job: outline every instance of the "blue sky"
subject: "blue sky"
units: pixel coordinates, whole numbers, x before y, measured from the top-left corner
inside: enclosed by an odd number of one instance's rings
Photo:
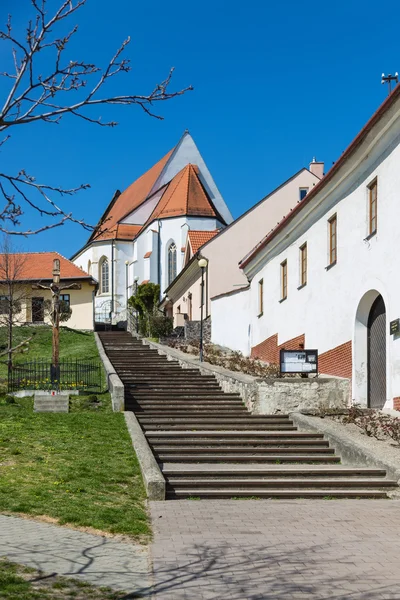
[[[88,0],[87,5],[72,18],[71,25],[78,23],[80,30],[68,56],[104,65],[123,39],[130,35],[132,41],[126,53],[132,61],[132,71],[116,80],[108,87],[108,95],[123,92],[145,93],[165,76],[172,65],[176,68],[173,84],[177,89],[190,84],[196,89],[183,97],[158,105],[165,121],[153,120],[136,107],[101,108],[89,114],[119,121],[119,127],[106,129],[67,117],[58,125],[31,124],[12,131],[12,138],[0,153],[1,171],[11,173],[24,168],[41,181],[65,187],[90,183],[92,188],[71,199],[63,198],[62,207],[91,223],[96,223],[116,189],[124,189],[175,145],[186,128],[191,132],[234,217],[238,216],[315,157],[330,167],[387,95],[387,89],[379,83],[381,74],[400,70],[398,31],[400,8],[398,2],[383,0],[378,5],[370,0],[338,0],[334,3],[309,3],[292,0],[280,3],[257,0],[244,2],[209,0],[193,4],[182,0],[142,2],[127,0]],[[89,234],[76,225],[69,225],[31,238],[17,240],[18,247],[34,251],[55,249],[68,256],[82,246]],[[0,19],[3,23],[8,12],[13,13],[17,30],[25,22],[29,12],[29,0],[1,0]],[[23,225],[40,226],[40,218],[28,211]],[[2,66],[7,62],[8,50],[4,42],[0,46]],[[0,98],[4,98],[7,88],[3,80],[0,84]],[[49,8],[58,4],[58,0],[49,0]]]

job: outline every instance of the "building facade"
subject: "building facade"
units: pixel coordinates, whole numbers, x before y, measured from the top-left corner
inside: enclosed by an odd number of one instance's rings
[[[48,287],[53,279],[53,261],[57,258],[60,262],[61,284],[67,286],[74,283],[77,289],[66,289],[61,292],[60,300],[72,310],[70,318],[62,324],[73,329],[86,330],[94,330],[94,298],[97,286],[97,282],[90,275],[56,252],[36,252],[32,253],[0,254],[0,326],[8,324],[8,307],[11,302],[17,312],[13,316],[13,325],[34,325],[51,324],[49,311],[52,297],[50,289],[43,289],[41,285]]]
[[[400,303],[399,266],[400,240],[398,233],[400,174],[400,87],[398,85],[323,179],[292,212],[249,253],[240,264],[250,287],[232,295],[213,300],[213,342],[226,343],[231,335],[227,315],[236,323],[237,343],[249,354],[268,362],[279,362],[279,349],[319,349],[319,373],[352,379],[352,398],[354,402],[373,407],[399,408],[400,386]]]
[[[185,267],[175,280],[166,290],[167,300],[162,303],[174,317],[174,325],[182,324],[183,312],[189,320],[199,320],[201,313],[201,270],[197,263],[199,256],[206,258],[208,263],[205,273],[204,294],[204,314],[213,318],[211,298],[223,294],[230,294],[248,285],[247,277],[239,267],[239,263],[243,256],[248,253],[267,231],[271,229],[313,189],[323,176],[323,163],[313,161],[309,169],[303,168],[229,225],[219,231],[210,232],[188,231],[184,259]],[[231,347],[235,348],[234,339],[230,339]]]
[[[99,290],[95,298],[97,318],[102,321],[102,316],[112,314],[113,323],[123,320],[127,300],[134,291],[136,283],[152,282],[160,285],[161,290],[167,288],[182,268],[187,232],[192,229],[208,231],[222,228],[232,221],[231,215],[205,163],[189,133],[185,132],[178,145],[122,193],[117,192],[104,214],[97,228],[84,247],[73,256],[74,263],[87,270],[99,281]]]

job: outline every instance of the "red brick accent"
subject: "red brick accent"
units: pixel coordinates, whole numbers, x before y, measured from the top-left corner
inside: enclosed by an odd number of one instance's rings
[[[393,406],[394,410],[400,411],[400,397],[394,397],[393,400]]]
[[[319,355],[319,362],[318,369],[321,374],[333,375],[341,377],[350,378],[352,377],[352,342],[350,341]]]
[[[251,358],[257,358],[265,362],[275,364],[279,364],[280,356],[280,350],[284,348],[288,350],[297,350],[305,347],[305,338],[304,334],[301,335],[286,341],[282,344],[278,346],[278,335],[275,334],[251,349]]]

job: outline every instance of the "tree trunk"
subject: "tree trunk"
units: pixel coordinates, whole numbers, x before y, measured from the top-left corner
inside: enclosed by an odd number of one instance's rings
[[[12,291],[10,283],[8,286],[8,333],[8,372],[10,376],[13,360],[12,354],[13,342],[13,312]]]
[[[52,336],[52,382],[59,382],[60,371],[59,366],[59,334],[60,312],[59,296],[59,292],[55,292],[57,293],[53,293],[52,300],[52,319],[53,323]]]

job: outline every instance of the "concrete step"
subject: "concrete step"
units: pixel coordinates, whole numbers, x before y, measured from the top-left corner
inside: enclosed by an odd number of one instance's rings
[[[168,483],[175,489],[182,487],[185,488],[192,488],[197,487],[202,488],[207,487],[225,489],[229,489],[233,488],[238,489],[256,488],[268,490],[276,488],[279,489],[316,489],[320,488],[324,489],[353,488],[363,489],[370,488],[380,489],[397,487],[397,481],[388,479],[362,478],[334,478],[328,479],[307,478],[303,479],[295,478],[264,479],[259,477],[239,478],[235,476],[224,478],[197,478],[179,477],[168,478]]]
[[[273,446],[280,447],[304,446],[321,447],[329,447],[329,442],[325,440],[308,438],[282,439],[283,438],[269,439],[252,438],[244,439],[239,437],[222,439],[218,438],[208,439],[200,438],[196,439],[190,438],[184,438],[176,439],[157,437],[152,437],[148,439],[152,446],[157,448],[161,445],[167,445],[172,448],[173,447],[181,448],[185,446],[196,447],[206,447],[213,448],[224,447],[224,445],[232,446],[236,445],[242,448],[251,447],[256,447],[261,448],[265,446],[269,447]]]
[[[166,424],[145,423],[141,422],[142,429],[146,432],[149,430],[154,431],[165,430],[163,431],[182,430],[188,431],[186,430],[190,427],[191,431],[196,431],[203,432],[209,430],[224,432],[222,431],[232,430],[232,424],[217,423],[219,424],[212,423],[208,424],[201,423],[188,425],[187,423],[181,424],[176,424],[172,423]],[[260,424],[257,428],[265,432],[272,431],[296,431],[296,427],[291,425],[276,425]],[[254,424],[235,425],[235,431],[254,430],[255,428]]]
[[[167,462],[163,467],[162,472],[167,479],[195,477],[197,479],[229,479],[233,477],[244,478],[260,478],[264,480],[268,478],[276,479],[289,478],[308,478],[329,479],[334,478],[338,479],[345,478],[373,478],[383,480],[386,475],[386,470],[372,467],[351,467],[337,464],[329,465],[315,465],[311,464],[303,465],[277,464],[265,466],[261,464],[246,465],[245,469],[241,465],[223,464],[180,464],[174,463],[169,466]]]
[[[253,429],[248,431],[230,430],[221,432],[220,430],[198,431],[189,430],[173,431],[156,431],[148,430],[145,435],[150,441],[155,438],[164,439],[170,439],[181,440],[182,438],[189,439],[211,440],[217,438],[218,440],[235,438],[239,438],[243,440],[252,439],[270,440],[281,439],[285,439],[290,440],[302,438],[324,440],[323,434],[317,434],[294,431],[270,431]]]
[[[286,462],[295,463],[326,463],[328,464],[340,462],[340,458],[334,455],[325,455],[321,456],[317,454],[303,455],[304,454],[291,455],[287,455],[280,452],[274,455],[265,453],[257,455],[245,455],[241,453],[228,455],[221,452],[220,454],[206,454],[202,455],[161,453],[157,454],[160,462],[177,462],[181,463],[188,462],[203,462],[210,463],[215,462],[224,463],[231,462],[240,463],[245,462],[252,463],[257,462],[270,463],[274,463],[278,464]]]
[[[226,489],[221,489],[199,488],[183,488],[167,492],[167,498],[173,499],[196,497],[205,498],[234,498],[238,497],[251,498],[268,498],[291,499],[319,498],[322,499],[370,499],[387,498],[386,492],[381,490],[351,489],[339,489],[331,488],[315,490],[306,490],[302,489],[288,490],[276,489],[266,490],[258,487],[242,489],[238,488]]]
[[[137,416],[141,423],[146,424],[154,423],[155,424],[181,424],[185,423],[190,424],[212,424],[214,423],[219,424],[220,420],[213,417],[201,417],[189,416],[181,418],[169,417],[148,417],[142,414]],[[262,424],[285,425],[292,425],[292,421],[283,419],[271,419],[267,417],[259,416],[248,416],[248,413],[246,416],[238,418],[232,417],[224,417],[224,424],[235,425],[249,424],[255,427]]]
[[[159,454],[192,454],[190,455],[216,454],[220,455],[224,454],[241,454],[245,456],[261,454],[292,454],[297,455],[304,454],[309,455],[313,454],[324,455],[332,455],[335,453],[334,448],[313,446],[293,446],[283,447],[279,446],[265,447],[256,447],[230,446],[221,445],[215,448],[207,446],[199,447],[195,447],[184,445],[177,447],[172,447],[168,445],[152,445],[153,449]]]

